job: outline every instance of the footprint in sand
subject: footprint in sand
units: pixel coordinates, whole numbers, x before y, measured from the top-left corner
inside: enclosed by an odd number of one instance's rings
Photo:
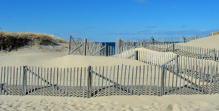
[[[76,99],[72,99],[68,101],[75,102],[79,100]]]
[[[140,106],[141,108],[146,110],[147,108],[147,110],[150,109],[150,106],[146,105],[142,105]]]
[[[106,106],[106,103],[98,103],[98,105],[103,107]]]
[[[130,109],[134,111],[143,111],[141,108],[137,107],[131,107]]]
[[[76,104],[74,105],[76,108],[80,108],[82,106],[80,104]]]
[[[154,106],[160,106],[161,104],[156,102],[151,104]]]
[[[14,111],[16,109],[10,108],[6,108],[7,111]]]
[[[121,111],[127,109],[123,107],[117,107],[116,109],[120,110]]]
[[[210,104],[205,102],[199,101],[191,101],[189,102],[198,106],[204,107],[208,107]]]
[[[97,106],[94,105],[90,105],[89,108],[91,109],[93,109]]]
[[[97,105],[97,103],[95,102],[90,103],[93,105]]]
[[[23,102],[23,100],[14,100],[17,102]]]
[[[189,107],[195,109],[196,108],[200,108],[200,106],[194,104],[190,104]]]
[[[82,108],[81,107],[77,107],[74,109],[78,110],[82,110]]]
[[[169,104],[168,107],[170,110],[176,111],[180,111],[180,107],[179,109],[178,104],[174,103],[173,104]]]
[[[62,110],[70,110],[68,107],[64,106],[63,105]]]
[[[102,110],[107,111],[111,111],[111,108],[105,108]]]
[[[113,101],[112,103],[113,105],[117,105],[119,103],[117,101]]]
[[[10,107],[15,108],[20,104],[17,103],[14,103],[10,104]]]
[[[125,105],[127,104],[121,106],[125,108],[130,108],[130,105]]]
[[[31,101],[27,103],[26,102],[26,106],[32,107],[36,105],[37,104]]]
[[[0,106],[2,109],[7,109],[5,108],[11,107],[9,105],[5,104],[4,104]]]

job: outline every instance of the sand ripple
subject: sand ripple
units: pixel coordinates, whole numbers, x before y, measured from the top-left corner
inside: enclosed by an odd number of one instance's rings
[[[39,111],[67,111],[71,110],[88,111],[138,111],[196,111],[215,110],[219,110],[219,103],[216,103],[210,104],[206,102],[200,101],[191,101],[187,102],[190,104],[185,104],[177,102],[175,103],[169,104],[166,106],[162,104],[155,102],[150,105],[140,105],[136,106],[128,104],[121,104],[117,101],[111,101],[99,102],[101,101],[89,102],[85,101],[80,103],[81,102],[74,101],[77,99],[69,99],[57,101],[55,101],[48,99],[41,99],[37,101],[29,100],[15,100],[11,101],[4,100],[0,101],[0,110],[17,111],[30,111],[34,110]]]

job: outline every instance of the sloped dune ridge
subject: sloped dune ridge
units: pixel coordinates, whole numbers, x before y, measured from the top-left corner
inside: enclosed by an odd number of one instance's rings
[[[219,33],[218,35],[210,36],[209,36],[202,38],[190,41],[186,43],[179,43],[179,45],[188,46],[199,47],[213,49],[219,50],[219,46],[218,48],[219,44],[218,45],[219,37]]]
[[[117,96],[99,97],[87,99],[88,98],[64,97],[40,96],[12,96],[0,95],[0,110],[18,111],[29,111],[33,110],[40,111],[61,111],[65,110],[67,111],[71,110],[73,111],[77,110],[82,111],[138,111],[215,111],[219,110],[219,94],[213,95],[165,95],[161,97],[155,96],[149,96],[145,95],[137,96]],[[54,47],[44,45],[44,50],[39,48],[36,46],[26,46],[19,48],[19,50],[10,52],[0,51],[0,66],[21,66],[25,65],[29,66],[50,67],[70,68],[72,67],[103,66],[126,65],[137,66],[141,65],[145,65],[143,62],[122,58],[90,56],[71,55],[67,55],[67,49],[64,45],[59,47]],[[214,36],[210,36],[205,38],[199,39],[183,44],[184,45],[201,47],[212,48],[218,48],[219,46],[216,40],[219,38],[219,34]],[[137,50],[143,50],[145,49],[139,48]],[[202,45],[204,41],[206,45]],[[60,48],[60,50],[57,49]]]

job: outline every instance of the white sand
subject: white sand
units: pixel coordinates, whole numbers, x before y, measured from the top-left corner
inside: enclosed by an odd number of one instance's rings
[[[105,111],[148,111],[146,110],[153,111],[214,111],[219,110],[219,96],[218,94],[216,95],[186,95],[188,96],[180,95],[168,95],[160,97],[154,96],[117,96],[105,97],[91,98],[89,99],[85,98],[63,97],[38,96],[0,96],[1,97],[0,104],[0,110],[11,110],[9,111],[16,110],[26,111],[35,110],[40,111],[47,110],[56,111],[67,110],[100,111],[104,110]]]
[[[203,38],[202,38],[195,40],[190,41],[186,43],[178,43],[179,45],[188,46],[198,47],[207,48],[213,49],[216,48],[214,49],[219,50],[218,43],[219,39],[219,35],[213,35],[215,36],[211,36]]]
[[[118,111],[116,110],[125,111],[144,111],[148,110],[153,111],[206,111],[219,110],[219,94],[213,95],[166,95],[161,97],[153,96],[119,96],[101,97],[86,99],[88,98],[63,97],[37,96],[10,96],[0,95],[0,110],[36,110],[40,111],[45,110],[89,110],[94,111],[101,110]],[[26,65],[30,66],[51,67],[86,67],[90,65],[93,66],[106,66],[121,65],[121,64],[134,66],[145,65],[145,64],[139,61],[125,59],[121,58],[105,57],[95,57],[87,56],[67,55],[67,49],[60,52],[46,50],[45,52],[35,47],[30,47],[8,53],[0,52],[0,66],[21,66]]]

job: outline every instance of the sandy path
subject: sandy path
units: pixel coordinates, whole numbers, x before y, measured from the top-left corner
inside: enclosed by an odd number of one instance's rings
[[[44,111],[48,110],[55,111],[67,110],[94,111],[103,111],[101,110],[110,111],[147,111],[145,110],[154,111],[214,111],[219,110],[219,100],[216,98],[219,98],[218,94],[213,96],[211,95],[191,95],[193,96],[169,95],[160,97],[152,96],[123,96],[101,97],[88,99],[84,98],[65,97],[33,96],[0,96],[1,97],[0,104],[0,110],[18,110],[27,111],[31,110]]]

